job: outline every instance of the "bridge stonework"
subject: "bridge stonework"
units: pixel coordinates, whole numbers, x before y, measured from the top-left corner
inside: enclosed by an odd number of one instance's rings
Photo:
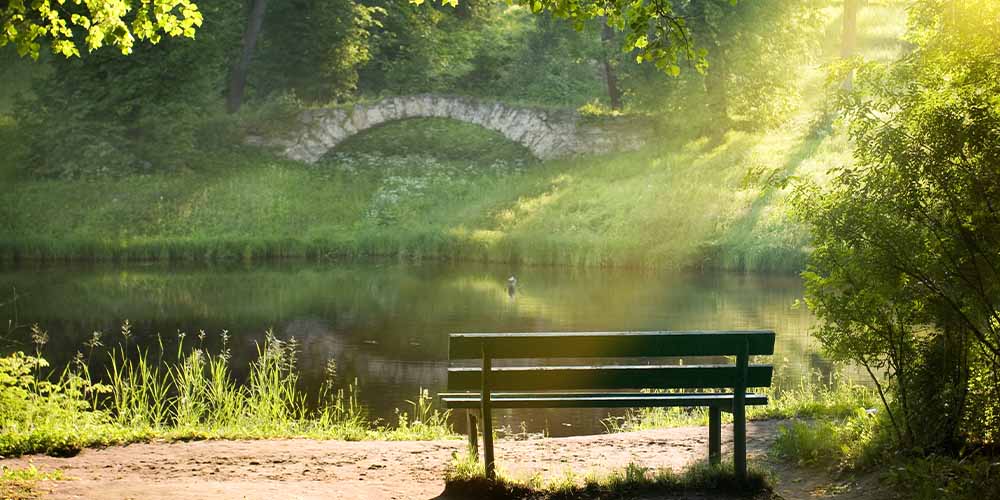
[[[358,103],[349,108],[324,108],[308,110],[301,113],[297,130],[286,138],[253,141],[283,148],[284,157],[313,164],[345,139],[367,129],[387,122],[412,118],[440,117],[471,123],[499,132],[509,139],[525,146],[538,158],[544,160],[615,151],[634,150],[646,143],[647,126],[630,126],[623,122],[626,118],[584,119],[575,111],[510,106],[505,104],[464,97],[427,95],[386,98],[372,103]]]

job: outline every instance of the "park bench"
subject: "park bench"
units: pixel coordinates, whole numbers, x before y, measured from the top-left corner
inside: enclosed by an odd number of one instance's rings
[[[468,409],[469,441],[471,454],[478,456],[475,410],[479,409],[482,425],[484,460],[487,477],[495,477],[491,411],[497,408],[584,408],[705,407],[709,409],[709,459],[714,465],[721,461],[721,411],[732,412],[734,421],[734,467],[739,478],[746,478],[746,405],[766,405],[768,396],[746,390],[771,386],[772,365],[749,364],[749,356],[773,354],[775,335],[773,331],[685,331],[680,332],[538,333],[463,333],[450,335],[447,392],[439,395],[447,408]],[[648,364],[621,364],[620,359],[679,357],[692,356],[736,357],[734,363],[703,365],[664,364],[658,360],[645,360]],[[618,364],[552,366],[547,363],[494,367],[494,360],[546,360],[568,358],[604,358],[607,364],[610,358],[619,358]],[[453,366],[456,361],[469,364],[471,360],[481,360],[481,366]],[[689,392],[650,392],[643,389],[684,390]]]

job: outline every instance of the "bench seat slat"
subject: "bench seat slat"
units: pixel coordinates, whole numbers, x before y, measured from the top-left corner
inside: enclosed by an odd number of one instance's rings
[[[495,408],[616,408],[639,407],[717,407],[727,411],[732,407],[733,393],[668,394],[664,393],[491,393],[491,405]],[[439,396],[448,408],[478,408],[480,404],[479,393],[444,393]],[[746,405],[766,405],[768,400],[766,394],[746,393]]]
[[[490,391],[537,391],[646,389],[734,388],[738,370],[733,365],[651,365],[617,366],[598,366],[501,367],[493,369],[490,374]],[[448,368],[448,391],[468,391],[480,389],[482,380],[480,367],[469,368]],[[748,370],[748,379],[745,387],[768,387],[771,383],[773,368],[769,365],[751,365]]]
[[[749,331],[687,331],[667,332],[663,331],[621,332],[463,333],[451,334],[449,338],[449,360],[474,359],[482,357],[482,343],[488,341],[490,356],[495,359],[538,358],[636,357],[683,356],[711,356],[736,355],[749,340],[749,355],[770,355],[774,352],[775,332],[768,330],[753,330]]]

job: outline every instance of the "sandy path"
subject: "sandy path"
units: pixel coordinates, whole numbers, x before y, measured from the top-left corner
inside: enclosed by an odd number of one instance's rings
[[[356,442],[296,440],[217,441],[137,444],[100,450],[86,450],[71,459],[36,456],[0,460],[0,464],[10,467],[25,467],[30,461],[43,470],[61,469],[70,480],[44,484],[51,492],[44,498],[65,499],[243,499],[429,499],[441,496],[444,488],[443,478],[453,452],[463,450],[464,441],[402,442]],[[707,427],[685,427],[681,428],[607,435],[496,442],[497,460],[501,467],[515,476],[537,472],[547,475],[561,475],[570,468],[578,475],[621,467],[631,461],[650,467],[680,468],[707,455]],[[778,421],[761,421],[748,424],[748,448],[751,454],[763,454],[775,437]],[[731,445],[731,429],[724,429],[724,457]]]

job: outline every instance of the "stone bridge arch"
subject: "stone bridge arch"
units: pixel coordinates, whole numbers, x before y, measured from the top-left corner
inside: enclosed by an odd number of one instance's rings
[[[625,127],[619,117],[612,126],[599,120],[583,120],[575,110],[559,110],[513,106],[502,103],[464,97],[429,95],[417,95],[385,98],[371,103],[360,103],[349,107],[321,108],[304,111],[299,117],[295,131],[286,138],[256,141],[282,147],[284,157],[313,164],[348,137],[384,123],[412,118],[448,118],[477,125],[499,132],[512,141],[522,144],[540,159],[545,160],[586,154],[635,149],[645,142],[645,127]]]

